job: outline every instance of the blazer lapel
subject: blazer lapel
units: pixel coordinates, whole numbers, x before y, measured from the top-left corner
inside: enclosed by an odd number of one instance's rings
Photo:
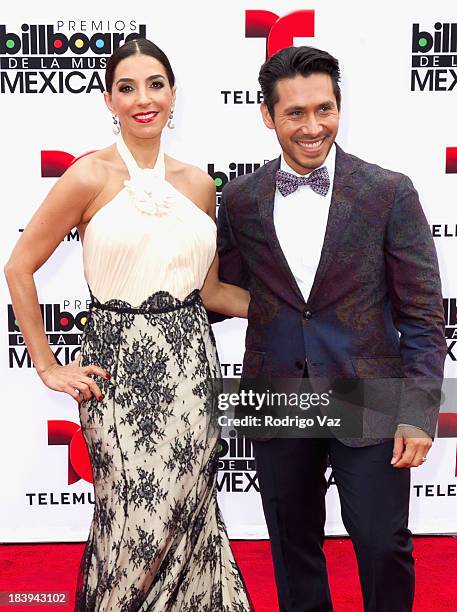
[[[313,301],[337,250],[340,239],[349,220],[353,206],[352,202],[356,193],[355,174],[357,166],[357,162],[343,151],[337,144],[335,170],[333,189],[327,224],[320,259],[313,284],[309,295],[308,304]]]
[[[269,242],[273,254],[279,266],[286,276],[290,286],[302,306],[304,299],[293,274],[290,268],[282,250],[275,230],[273,212],[276,187],[276,173],[280,166],[280,157],[265,166],[265,175],[259,183],[256,196],[259,213],[264,232]]]

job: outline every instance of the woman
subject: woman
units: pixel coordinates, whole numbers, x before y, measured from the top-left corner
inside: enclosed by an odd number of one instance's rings
[[[149,40],[135,39],[116,50],[107,64],[105,101],[121,134],[116,144],[78,160],[54,186],[17,243],[6,269],[14,310],[38,374],[49,388],[68,393],[79,402],[81,423],[91,459],[96,500],[93,520],[81,566],[76,601],[77,610],[239,612],[250,610],[248,596],[234,560],[216,502],[215,480],[218,431],[211,418],[219,373],[215,344],[204,306],[227,315],[247,317],[249,294],[241,289],[218,282],[214,183],[203,171],[166,156],[161,147],[162,129],[172,121],[175,96],[174,74],[166,55]],[[93,301],[81,348],[81,362],[58,366],[45,338],[33,276],[72,227],[78,226],[83,242],[84,270]]]

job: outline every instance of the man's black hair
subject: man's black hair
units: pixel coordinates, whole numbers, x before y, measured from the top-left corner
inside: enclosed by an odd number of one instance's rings
[[[340,77],[340,72],[338,60],[328,53],[313,47],[302,46],[298,47],[287,47],[276,53],[262,65],[259,74],[259,80],[265,103],[272,118],[274,117],[274,107],[279,99],[276,85],[281,79],[292,78],[298,75],[305,77],[315,73],[322,73],[327,74],[331,77],[338,110],[340,110],[341,100],[341,93],[339,85]]]

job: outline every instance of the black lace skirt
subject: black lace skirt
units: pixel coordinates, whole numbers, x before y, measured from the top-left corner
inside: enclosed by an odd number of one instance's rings
[[[80,404],[80,418],[92,465],[95,495],[95,510],[78,580],[76,611],[116,611],[245,612],[251,609],[247,593],[230,549],[226,532],[217,504],[215,487],[219,430],[214,417],[220,374],[214,338],[198,290],[181,301],[164,292],[156,293],[137,308],[116,299],[102,304],[94,298],[81,349],[81,365],[96,364],[107,370],[112,378],[98,383],[105,398],[99,402],[94,398]]]

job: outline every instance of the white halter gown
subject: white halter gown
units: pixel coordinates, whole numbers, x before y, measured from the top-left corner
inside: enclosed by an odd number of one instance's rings
[[[93,300],[81,347],[82,365],[95,364],[107,369],[112,378],[99,382],[104,398],[99,403],[95,398],[80,405],[80,418],[91,461],[95,493],[95,510],[78,580],[76,607],[78,611],[152,612],[249,612],[249,600],[232,554],[216,500],[217,453],[219,430],[214,424],[214,406],[220,373],[213,335],[199,293],[215,253],[216,228],[211,218],[165,180],[164,156],[161,149],[154,169],[140,169],[122,139],[116,144],[130,176],[123,189],[90,220],[85,233],[83,249],[85,274]]]

